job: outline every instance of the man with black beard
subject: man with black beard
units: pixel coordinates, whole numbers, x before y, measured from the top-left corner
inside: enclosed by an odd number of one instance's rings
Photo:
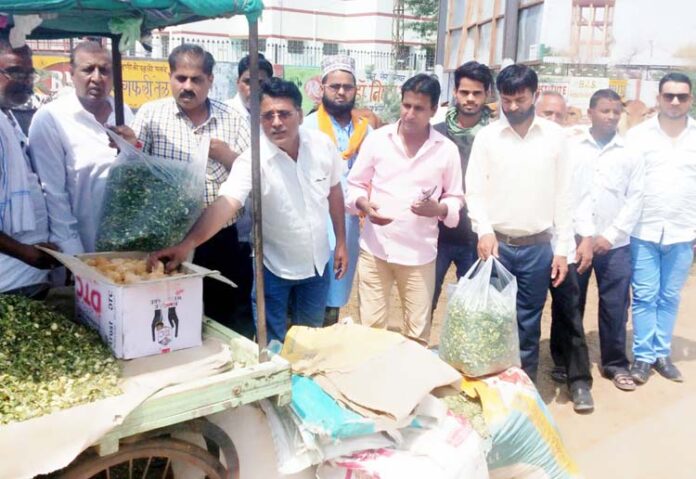
[[[517,278],[517,317],[522,367],[532,380],[536,381],[538,362],[541,317],[548,290],[549,276],[553,285],[557,286],[563,282],[567,273],[567,247],[572,236],[571,177],[565,136],[561,127],[553,122],[535,116],[534,104],[538,87],[537,74],[525,65],[511,65],[502,70],[496,80],[503,117],[480,130],[474,141],[465,180],[467,202],[473,229],[478,235],[478,255],[482,260],[495,256]],[[551,240],[554,232],[558,238],[556,251],[552,249]]]
[[[473,142],[477,132],[490,123],[490,109],[485,105],[493,80],[491,72],[487,66],[474,61],[469,61],[456,69],[454,74],[456,89],[454,93],[454,105],[448,109],[445,121],[435,125],[434,128],[456,144],[459,151],[463,179],[465,175]],[[472,228],[465,204],[460,213],[458,226],[450,228],[439,222],[439,229],[436,264],[435,291],[433,299],[433,312],[436,307],[446,273],[453,262],[456,266],[456,274],[458,279],[466,273],[477,259],[477,238]]]
[[[346,178],[356,158],[364,139],[370,130],[368,119],[360,115],[354,110],[356,94],[355,59],[346,56],[338,55],[326,57],[322,63],[322,102],[316,112],[306,117],[303,126],[307,128],[317,129],[328,135],[336,146],[345,164],[344,173],[341,180],[345,197],[346,189]],[[348,303],[359,254],[359,217],[346,213],[346,243],[349,258],[347,270],[341,280],[332,275],[328,275],[330,283],[328,290],[325,325],[334,324],[338,319],[339,309]],[[330,218],[326,219],[332,253],[329,257],[329,271],[333,270],[333,250],[335,243]]]

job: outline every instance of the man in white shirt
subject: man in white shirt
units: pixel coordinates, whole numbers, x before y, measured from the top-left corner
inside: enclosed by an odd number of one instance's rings
[[[567,272],[567,246],[572,236],[572,221],[569,162],[567,157],[565,136],[561,127],[549,121],[535,116],[534,105],[538,83],[537,75],[530,67],[512,64],[501,71],[496,81],[505,117],[481,129],[475,138],[465,180],[467,201],[473,228],[478,236],[478,253],[480,258],[485,259],[492,255],[497,257],[510,272],[516,276],[518,285],[517,316],[522,367],[532,380],[536,380],[538,361],[541,316],[546,298],[550,278],[555,287],[563,282]],[[558,250],[552,251],[551,240],[554,231],[558,238]]]
[[[648,380],[652,368],[668,379],[679,382],[683,380],[681,373],[671,361],[671,342],[680,299],[680,293],[687,279],[693,260],[693,242],[696,237],[696,122],[688,115],[692,102],[692,85],[688,76],[677,72],[668,74],[660,80],[658,98],[659,114],[630,130],[626,138],[627,144],[638,151],[645,161],[645,180],[643,207],[631,238],[631,253],[633,270],[632,283],[633,299],[632,306],[634,362],[631,367],[631,374],[636,382],[643,384]]]
[[[48,211],[49,239],[68,255],[94,251],[100,211],[108,171],[116,157],[117,151],[109,146],[109,140],[104,128],[108,125],[115,125],[114,101],[110,95],[113,85],[111,52],[96,41],[85,41],[77,45],[71,53],[70,63],[74,92],[69,92],[39,109],[32,121],[29,131],[29,141],[32,160],[44,190]],[[130,122],[133,118],[130,110],[124,105],[125,123]]]
[[[292,300],[292,323],[316,327],[322,327],[326,302],[327,274],[335,274],[340,279],[348,266],[345,239],[343,194],[340,180],[344,166],[335,146],[325,134],[299,127],[302,121],[302,96],[295,84],[274,77],[262,86],[261,113],[261,160],[264,249],[264,276],[268,339],[285,340],[288,303]],[[248,149],[235,162],[228,178],[221,186],[218,199],[206,209],[183,241],[177,245],[151,254],[151,261],[165,260],[167,270],[173,269],[185,259],[191,251],[214,235],[240,210],[251,191],[251,153]],[[337,242],[334,257],[334,271],[328,271],[329,247],[325,217],[331,215]]]
[[[240,59],[238,64],[237,93],[233,98],[226,101],[225,103],[236,111],[248,121],[250,116],[249,105],[249,99],[251,91],[250,82],[250,57],[247,55]],[[259,68],[258,74],[260,83],[262,83],[273,77],[273,65],[265,58],[263,54],[259,54],[258,64]]]
[[[628,371],[629,363],[625,352],[626,342],[626,326],[630,301],[631,259],[629,240],[641,210],[644,184],[644,160],[626,146],[624,140],[617,132],[622,110],[621,97],[612,89],[602,89],[594,93],[590,100],[588,115],[591,120],[591,127],[571,140],[569,149],[574,169],[574,184],[578,187],[580,202],[576,213],[578,224],[586,225],[587,234],[592,235],[593,257],[591,269],[580,273],[580,309],[584,315],[589,280],[593,270],[596,278],[599,294],[599,333],[601,358],[600,367],[602,375],[612,380],[617,388],[628,391],[635,390],[635,384]]]
[[[582,238],[578,246],[574,234],[568,243],[568,273],[565,280],[556,287],[549,283],[549,289],[552,297],[551,312],[550,350],[554,366],[551,372],[551,377],[554,381],[568,385],[575,411],[581,413],[590,413],[594,407],[591,394],[592,380],[588,349],[585,336],[580,305],[580,289],[578,281],[578,273],[583,272],[591,265],[592,251],[591,237]],[[535,106],[536,114],[561,126],[565,126],[568,109],[565,99],[560,93],[553,91],[545,91],[540,93]],[[577,195],[572,194],[572,207],[574,212],[579,202]],[[563,130],[568,136],[572,135],[571,130]],[[577,184],[573,183],[573,192]]]
[[[32,63],[31,51],[28,47],[14,48],[6,41],[0,41],[0,124],[0,273],[0,294],[19,294],[35,298],[44,298],[49,289],[48,268],[56,264],[53,258],[35,247],[35,245],[48,246],[48,229],[45,199],[36,175],[33,171],[27,153],[27,140],[10,109],[27,102],[32,93],[35,74]]]

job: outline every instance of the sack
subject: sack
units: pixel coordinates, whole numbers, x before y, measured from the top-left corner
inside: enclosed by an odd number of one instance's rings
[[[150,156],[140,151],[112,132],[106,130],[121,151],[108,173],[96,244],[97,251],[153,251],[173,245],[181,241],[204,208],[205,174],[210,139],[204,138],[196,155],[188,162]]]
[[[439,354],[442,359],[469,377],[476,377],[499,372],[520,364],[518,332],[516,314],[516,304],[517,286],[516,279],[498,260],[491,256],[487,261],[477,261],[472,267],[459,281],[454,292],[449,299],[445,319],[440,338]]]

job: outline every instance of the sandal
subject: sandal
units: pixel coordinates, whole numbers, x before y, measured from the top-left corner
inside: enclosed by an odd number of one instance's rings
[[[625,372],[619,372],[612,377],[612,381],[616,388],[625,391],[633,391],[636,389],[636,385],[631,375]]]

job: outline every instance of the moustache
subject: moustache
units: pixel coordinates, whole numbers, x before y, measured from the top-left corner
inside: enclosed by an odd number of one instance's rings
[[[182,98],[193,98],[195,97],[195,93],[187,91],[180,93],[180,95],[178,95]]]

